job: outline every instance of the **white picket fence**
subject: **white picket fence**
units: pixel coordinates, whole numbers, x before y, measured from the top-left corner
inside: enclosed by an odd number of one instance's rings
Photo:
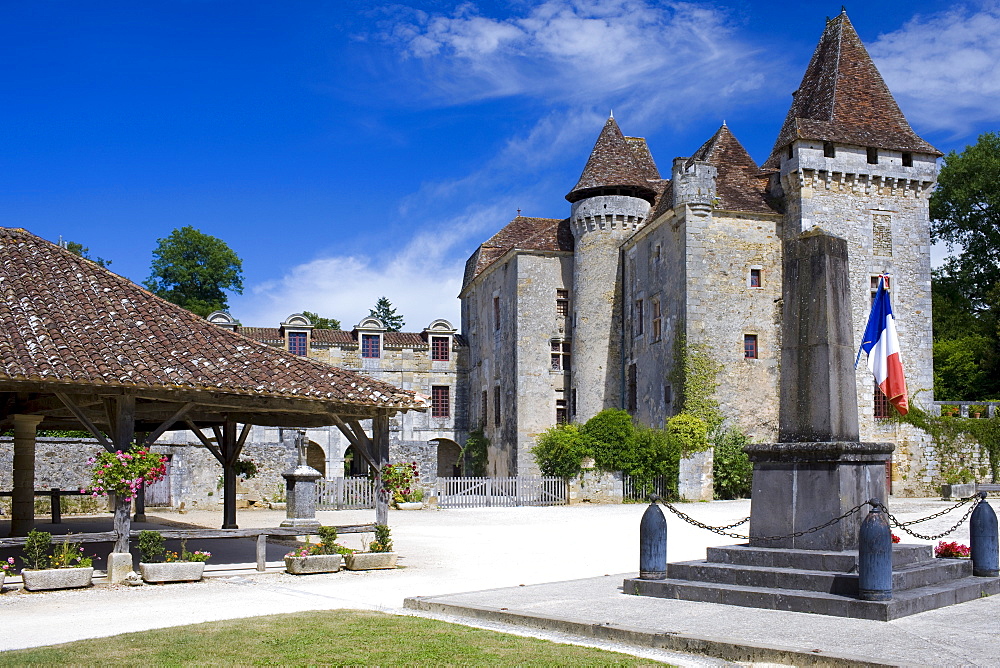
[[[564,505],[568,503],[568,485],[565,479],[556,477],[527,476],[500,478],[478,477],[465,477],[437,478],[436,491],[438,506],[444,508],[498,507]]]
[[[322,510],[362,509],[375,507],[375,483],[367,477],[352,477],[346,478],[321,479],[317,481],[317,491],[316,508]]]

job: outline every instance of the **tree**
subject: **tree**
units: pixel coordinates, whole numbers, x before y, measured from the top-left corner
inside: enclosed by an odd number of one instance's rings
[[[158,239],[158,247],[154,250],[150,276],[144,283],[145,287],[155,294],[204,317],[213,311],[226,309],[228,305],[226,290],[241,295],[243,287],[242,261],[232,249],[222,240],[205,234],[189,225],[172,231],[169,237]]]
[[[960,153],[949,152],[941,169],[937,188],[930,199],[931,233],[934,241],[944,241],[952,254],[933,275],[934,353],[935,398],[942,400],[972,400],[1000,398],[1000,247],[1000,133],[986,133]]]
[[[387,331],[399,332],[405,323],[402,315],[398,315],[388,299],[384,296],[379,298],[374,308],[370,312],[370,316],[378,318],[385,326]]]
[[[541,434],[537,440],[537,444],[531,451],[543,475],[560,477],[568,479],[581,474],[583,460],[593,455],[592,440],[580,431],[579,425],[571,424],[560,424],[552,427]]]
[[[320,317],[317,313],[306,311],[301,313],[311,321],[315,329],[320,329],[341,330],[341,322],[337,319]]]
[[[91,257],[89,247],[84,247],[81,243],[70,241],[64,241],[64,248],[70,252],[78,256],[92,261],[102,267],[107,267],[112,264],[112,260],[108,260],[98,257]]]

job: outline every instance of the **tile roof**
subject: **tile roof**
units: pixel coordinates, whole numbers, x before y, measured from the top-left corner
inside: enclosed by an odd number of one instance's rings
[[[647,182],[648,178],[658,178],[659,176],[645,143],[641,138],[633,138],[631,142],[625,138],[614,118],[610,116],[598,138],[581,176],[575,187],[565,196],[568,201],[573,202],[588,197],[605,188],[626,188],[634,191],[636,195],[652,201],[654,193]]]
[[[291,354],[227,330],[158,297],[110,271],[21,229],[0,227],[0,384],[29,381],[54,387],[95,386],[158,391],[196,391],[279,399],[308,399],[358,407],[425,408],[425,403],[410,392],[371,378]],[[251,328],[264,337],[269,328]]]
[[[312,340],[313,344],[340,345],[358,345],[357,333],[352,330],[312,329]],[[384,332],[384,345],[391,347],[426,347],[428,343],[426,336],[421,332]],[[255,327],[238,327],[237,332],[255,340],[271,345],[283,346],[285,341],[279,328]],[[460,341],[456,338],[457,345],[465,345]]]
[[[462,291],[488,267],[510,250],[514,249],[525,250],[554,251],[573,252],[573,239],[568,219],[559,219],[524,217],[519,215],[476,250],[466,263]]]
[[[707,162],[717,168],[716,193],[719,201],[718,207],[725,210],[764,213],[775,213],[774,209],[769,205],[767,197],[768,175],[762,172],[746,150],[724,123],[721,128],[687,161],[688,166],[697,161]]]
[[[776,168],[780,165],[780,151],[795,139],[808,139],[941,155],[939,151],[914,133],[899,108],[845,13],[828,21],[824,32],[807,69],[765,167]]]

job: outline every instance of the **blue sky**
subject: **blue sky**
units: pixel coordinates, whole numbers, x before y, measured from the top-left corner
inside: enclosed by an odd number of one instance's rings
[[[355,325],[383,293],[406,318],[406,330],[420,330],[439,316],[459,323],[458,294],[464,261],[477,246],[517,214],[563,218],[569,211],[563,196],[574,185],[610,108],[626,134],[646,137],[662,172],[674,157],[692,153],[725,121],[759,163],[766,158],[828,15],[839,13],[841,4],[806,2],[675,3],[652,0],[550,0],[543,2],[271,2],[194,0],[107,2],[33,0],[0,4],[4,67],[0,76],[0,225],[22,227],[53,241],[63,236],[114,262],[111,269],[140,283],[148,276],[152,248],[175,228],[188,224],[226,241],[243,258],[246,290],[230,299],[231,312],[246,325],[272,326],[304,308]],[[915,130],[943,151],[960,150],[981,132],[997,130],[1000,90],[1000,1],[957,3],[886,0],[847,6],[849,15]]]

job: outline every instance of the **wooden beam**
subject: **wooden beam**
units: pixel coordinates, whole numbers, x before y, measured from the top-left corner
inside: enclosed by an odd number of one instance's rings
[[[191,420],[187,419],[184,422],[188,428],[199,440],[216,458],[220,464],[224,465],[224,459],[222,454],[217,445],[212,443]]]
[[[188,402],[179,408],[172,416],[162,423],[158,428],[147,435],[144,442],[147,447],[151,447],[161,435],[171,427],[176,422],[182,418],[195,406],[195,402]]]
[[[111,443],[105,436],[71,399],[66,394],[57,392],[55,394],[88,431],[93,435],[104,448],[110,452],[114,452],[114,447]]]
[[[356,434],[349,429],[348,425],[343,422],[340,417],[335,415],[336,425],[349,441],[354,449],[368,464],[373,470],[377,469],[377,464],[368,452],[367,447],[360,442]]]

